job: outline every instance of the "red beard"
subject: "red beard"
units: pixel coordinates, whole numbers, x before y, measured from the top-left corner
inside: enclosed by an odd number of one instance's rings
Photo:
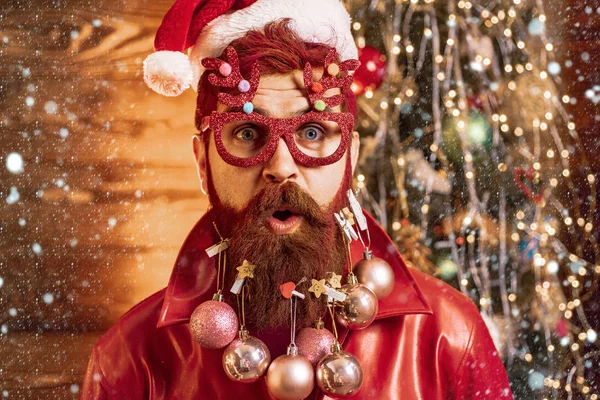
[[[273,328],[289,326],[290,316],[289,300],[284,299],[279,290],[280,285],[286,282],[299,282],[303,277],[308,280],[296,289],[307,295],[305,300],[299,300],[297,312],[297,328],[309,326],[326,312],[324,298],[317,299],[308,292],[311,279],[323,279],[328,271],[342,274],[347,260],[346,249],[341,232],[334,219],[333,212],[343,208],[346,200],[345,194],[351,183],[351,173],[346,173],[343,182],[330,205],[323,209],[295,183],[270,184],[253,198],[243,210],[237,211],[215,199],[208,213],[224,236],[230,238],[225,285],[227,294],[237,274],[236,268],[246,260],[255,265],[254,278],[246,280],[248,293],[245,303],[246,325],[260,331]],[[267,225],[266,218],[282,207],[305,219],[294,233],[287,235],[277,235]],[[212,184],[209,170],[209,193],[215,193]],[[233,294],[228,300],[232,304],[236,304]]]

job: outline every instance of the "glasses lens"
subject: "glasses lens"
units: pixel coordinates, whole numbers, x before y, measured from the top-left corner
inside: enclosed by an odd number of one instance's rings
[[[295,130],[294,135],[294,141],[299,150],[310,157],[319,158],[324,158],[330,156],[339,148],[342,137],[342,133],[341,128],[337,122],[322,120],[315,120],[306,122],[298,125]]]
[[[222,142],[227,152],[233,156],[240,158],[250,158],[258,156],[268,143],[269,135],[269,129],[264,125],[254,121],[234,121],[224,124],[222,131]]]

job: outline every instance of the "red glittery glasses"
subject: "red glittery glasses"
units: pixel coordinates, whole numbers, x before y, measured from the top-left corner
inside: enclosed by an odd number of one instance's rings
[[[326,57],[323,77],[318,81],[313,81],[312,67],[307,63],[303,71],[304,83],[307,89],[309,102],[314,110],[295,118],[270,118],[254,112],[252,101],[258,87],[260,75],[258,63],[253,64],[250,80],[245,80],[240,73],[238,58],[234,48],[228,47],[227,52],[228,62],[214,58],[203,59],[202,64],[207,69],[218,70],[221,76],[211,73],[208,78],[210,83],[214,85],[237,90],[240,94],[218,93],[219,102],[231,107],[241,107],[244,112],[215,112],[203,118],[201,131],[212,130],[218,152],[224,161],[237,167],[250,167],[264,163],[272,157],[278,145],[280,137],[284,140],[296,162],[305,166],[322,166],[337,162],[348,149],[354,123],[354,116],[350,113],[324,112],[327,107],[331,108],[340,105],[344,99],[343,90],[349,90],[353,77],[347,73],[356,69],[360,63],[356,60],[348,60],[336,65],[336,54],[334,49]],[[329,97],[323,96],[326,90],[339,87],[343,92]]]

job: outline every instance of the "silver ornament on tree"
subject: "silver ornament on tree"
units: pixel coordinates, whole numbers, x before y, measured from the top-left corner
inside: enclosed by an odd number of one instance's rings
[[[245,282],[246,278],[254,278],[254,265],[249,264],[247,260],[244,260],[243,264],[237,268],[238,274],[231,291],[236,294],[238,301],[238,311],[240,312],[241,326],[239,332],[239,337],[232,342],[224,351],[222,359],[222,365],[227,376],[231,379],[238,382],[249,383],[256,381],[266,373],[271,361],[271,356],[268,347],[259,339],[250,335],[245,326],[245,309],[246,287]],[[241,303],[240,300],[240,291],[241,293]]]
[[[189,325],[192,336],[201,346],[211,349],[218,349],[227,346],[230,342],[234,340],[238,330],[238,319],[236,313],[230,305],[224,302],[222,291],[226,266],[226,250],[228,247],[228,240],[222,238],[215,226],[215,228],[221,239],[219,243],[205,250],[210,258],[218,254],[217,283],[217,291],[212,299],[201,304],[194,310],[191,316]],[[220,281],[221,271],[224,278]]]
[[[271,396],[278,400],[298,400],[306,398],[312,391],[314,387],[314,371],[313,367],[309,361],[298,353],[298,349],[295,343],[296,311],[298,297],[305,298],[302,294],[293,290],[287,291],[292,286],[288,283],[281,286],[282,295],[287,298],[287,292],[292,293],[290,300],[291,328],[291,342],[287,349],[287,354],[277,357],[270,365],[267,372],[266,382],[268,390]]]

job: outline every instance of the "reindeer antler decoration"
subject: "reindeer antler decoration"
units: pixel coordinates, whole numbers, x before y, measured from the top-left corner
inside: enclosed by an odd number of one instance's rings
[[[228,88],[237,88],[240,94],[236,95],[225,93],[219,93],[218,98],[221,103],[231,107],[242,107],[245,114],[250,114],[254,108],[252,101],[259,85],[260,75],[260,68],[258,62],[253,63],[249,80],[244,79],[240,71],[239,66],[238,56],[234,48],[230,46],[226,50],[228,62],[222,60],[217,58],[203,58],[202,65],[208,70],[218,70],[223,77],[219,77],[215,73],[211,73],[208,78],[211,85]]]
[[[323,75],[319,81],[313,81],[312,67],[309,62],[305,64],[304,71],[304,82],[309,98],[311,105],[318,111],[323,111],[326,106],[330,108],[340,105],[344,100],[344,96],[343,91],[351,86],[354,77],[348,73],[357,69],[361,65],[358,60],[351,59],[337,64],[336,59],[336,52],[333,48],[326,56]],[[324,96],[325,92],[332,88],[340,88],[343,94],[338,94],[328,97]],[[338,78],[341,73],[344,76]]]

